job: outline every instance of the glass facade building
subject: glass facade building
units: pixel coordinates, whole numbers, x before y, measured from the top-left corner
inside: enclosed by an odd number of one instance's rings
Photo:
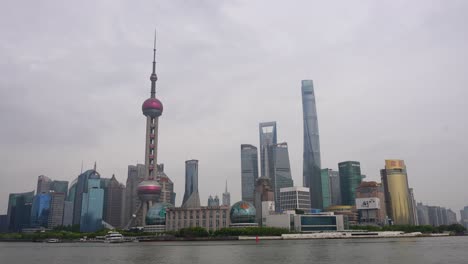
[[[29,227],[31,220],[31,215],[32,205],[34,197],[34,191],[23,193],[13,193],[9,195],[8,207],[7,218],[7,224],[9,232],[19,232],[22,228]]]
[[[0,215],[0,233],[4,233],[8,232],[8,226],[7,224],[8,220],[8,216],[6,215]]]
[[[189,160],[185,162],[185,191],[182,204],[182,207],[200,207],[200,201],[198,189],[198,160]]]
[[[323,204],[321,208],[325,208],[329,207],[332,203],[332,193],[330,181],[330,174],[331,170],[327,169],[322,169],[321,172],[322,195],[322,202]]]
[[[68,181],[63,181],[54,180],[51,184],[51,190],[57,193],[64,193],[66,197],[68,193]]]
[[[232,224],[254,223],[255,223],[256,210],[255,206],[251,203],[243,201],[239,201],[232,206],[230,210],[230,219]]]
[[[47,221],[47,226],[48,228],[52,228],[63,225],[64,210],[64,206],[66,194],[62,192],[51,192],[50,194],[51,198],[50,203],[50,208],[49,215]]]
[[[51,194],[49,193],[40,193],[35,196],[33,201],[31,213],[31,227],[48,227],[48,220],[50,211],[51,201]]]
[[[100,230],[102,227],[103,212],[104,202],[104,191],[101,187],[100,179],[89,179],[87,192],[82,194],[82,203],[80,223],[80,232],[94,232]]]
[[[109,180],[104,188],[104,202],[103,217],[104,221],[114,227],[118,228],[123,226],[122,222],[123,206],[124,190],[124,186],[118,182],[114,175],[111,176],[113,177]]]
[[[272,150],[273,174],[271,178],[272,188],[274,192],[274,196],[276,208],[277,211],[280,211],[281,206],[280,195],[280,188],[293,187],[293,181],[291,176],[290,163],[288,151],[288,147],[287,143],[280,143],[271,146]]]
[[[409,191],[407,175],[406,170],[406,166],[403,160],[385,160],[385,169],[381,170],[381,174],[382,182],[384,186],[387,214],[394,224],[399,225],[403,225],[414,224],[413,212],[411,206],[411,197]]]
[[[356,188],[361,184],[362,180],[361,170],[360,167],[360,163],[356,161],[346,161],[338,164],[339,170],[340,184],[342,203],[342,205],[351,205],[351,206],[355,205],[355,196]]]
[[[327,169],[328,171],[329,181],[331,193],[331,204],[334,205],[341,205],[342,203],[341,196],[341,192],[340,181],[339,172],[331,169]]]
[[[260,150],[260,158],[261,176],[271,177],[272,172],[273,174],[272,153],[271,146],[277,143],[277,129],[276,122],[264,122],[259,124],[259,128]]]
[[[322,208],[323,204],[322,197],[321,168],[320,147],[319,138],[318,121],[316,108],[315,95],[312,80],[303,80],[301,88],[302,98],[303,114],[304,144],[303,151],[304,149],[303,158],[303,185],[310,188],[311,204],[312,208]]]
[[[76,181],[76,186],[74,192],[73,220],[73,224],[80,224],[82,216],[82,209],[83,193],[87,192],[89,188],[88,183],[89,179],[100,179],[100,175],[97,171],[93,169],[94,170],[88,170],[83,173],[79,175]]]
[[[254,194],[255,184],[258,177],[258,152],[256,146],[245,144],[241,144],[241,177],[242,199],[243,201],[247,201],[253,203],[254,199]]]

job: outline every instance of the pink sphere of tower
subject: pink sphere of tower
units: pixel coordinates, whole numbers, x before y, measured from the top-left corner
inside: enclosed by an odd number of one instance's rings
[[[152,201],[156,202],[159,198],[161,191],[161,186],[157,181],[153,180],[144,180],[138,185],[137,190],[138,195],[142,201]]]
[[[153,117],[153,118],[161,116],[161,115],[163,111],[163,106],[161,102],[156,98],[150,98],[146,100],[145,100],[142,106],[142,110],[144,115],[147,116]]]

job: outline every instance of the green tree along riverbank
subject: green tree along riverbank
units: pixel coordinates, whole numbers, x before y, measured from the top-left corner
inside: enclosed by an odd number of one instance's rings
[[[380,231],[402,231],[407,233],[414,232],[419,232],[428,234],[429,233],[437,233],[450,232],[456,234],[463,234],[466,230],[462,225],[458,224],[452,224],[450,225],[443,225],[435,227],[428,225],[412,226],[414,225],[400,225],[382,226],[384,227],[376,226],[350,226],[350,229],[355,230]]]
[[[201,227],[194,227],[190,228],[184,228],[177,231],[169,231],[161,233],[130,232],[122,230],[116,230],[126,237],[160,237],[189,238],[220,238],[244,236],[280,236],[284,234],[292,233],[288,229],[271,227],[256,227],[234,228],[225,228],[215,231],[210,232]],[[50,231],[31,233],[8,233],[0,234],[0,241],[40,241],[51,238],[57,238],[63,240],[77,240],[84,237],[91,238],[102,237],[106,235],[109,230],[105,229],[92,233],[82,233],[78,232],[79,228],[75,227],[60,227]],[[434,233],[450,232],[453,234],[463,234],[466,230],[462,225],[456,224],[435,227],[427,225],[422,226],[400,225],[386,226],[382,227],[376,226],[351,226],[350,230],[385,231],[402,231],[407,233],[414,232],[419,232],[427,234]]]
[[[161,233],[130,232],[122,230],[116,230],[126,237],[146,236],[144,237],[157,236],[161,236],[185,238],[202,237],[219,237],[248,236],[278,236],[289,233],[287,229],[268,227],[257,227],[235,228],[224,228],[213,232],[209,232],[205,229],[201,227],[194,227],[190,228],[184,228],[177,231],[169,231]],[[95,238],[101,236],[105,236],[109,230],[105,229],[92,233],[83,233],[72,231],[72,228],[60,228],[49,231],[32,233],[8,233],[0,234],[0,240],[33,241],[40,241],[51,238],[56,238],[64,240],[77,240],[84,237],[91,238]]]

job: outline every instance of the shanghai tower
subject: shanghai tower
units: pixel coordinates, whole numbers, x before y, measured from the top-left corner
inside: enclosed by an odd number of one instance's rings
[[[322,197],[321,170],[320,148],[319,139],[318,123],[313,82],[312,80],[302,80],[301,92],[302,94],[303,118],[304,138],[303,170],[303,183],[304,187],[309,187],[310,190],[311,208],[323,209]]]

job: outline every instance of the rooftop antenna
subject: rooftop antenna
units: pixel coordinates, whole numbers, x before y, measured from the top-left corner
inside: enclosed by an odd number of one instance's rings
[[[156,30],[155,28],[154,41],[153,54],[152,73],[150,77],[151,83],[151,98],[155,98],[156,88],[157,75],[156,74],[156,60],[155,62],[156,54]]]
[[[94,167],[94,171],[96,171],[97,167],[97,162],[95,160]]]
[[[84,173],[83,172],[83,161],[82,159],[81,166],[81,170],[80,174]]]

